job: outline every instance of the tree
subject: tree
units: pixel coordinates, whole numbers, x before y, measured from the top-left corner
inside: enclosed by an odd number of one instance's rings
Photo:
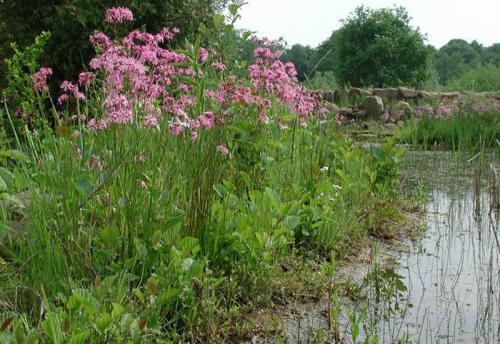
[[[315,52],[314,64],[313,68],[315,72],[323,73],[327,73],[333,71],[333,48],[335,32],[333,32],[332,35],[318,46]]]
[[[311,47],[307,46],[303,46],[299,44],[294,44],[291,48],[286,50],[284,55],[282,59],[284,61],[290,61],[294,63],[298,73],[298,77],[299,81],[303,81],[310,77],[313,66],[314,60],[314,51]]]
[[[343,21],[343,25],[334,35],[333,63],[335,75],[340,84],[361,87],[374,86],[379,87],[405,85],[415,86],[426,80],[430,67],[430,60],[431,50],[424,44],[425,37],[418,29],[410,27],[410,18],[405,9],[401,7],[373,10],[360,6],[348,18]]]
[[[12,53],[8,46],[10,42],[17,42],[21,48],[32,43],[35,37],[43,31],[48,31],[52,34],[44,58],[44,64],[52,66],[56,73],[54,80],[74,78],[76,74],[92,56],[94,52],[89,42],[89,36],[96,30],[101,30],[104,26],[104,12],[106,8],[119,6],[128,7],[134,12],[135,18],[134,22],[130,24],[129,28],[139,27],[150,32],[159,32],[163,26],[177,27],[182,31],[175,43],[184,42],[184,38],[194,38],[201,22],[210,27],[213,14],[225,5],[227,0],[68,0],[0,0],[0,62]],[[4,71],[0,69],[0,75]]]

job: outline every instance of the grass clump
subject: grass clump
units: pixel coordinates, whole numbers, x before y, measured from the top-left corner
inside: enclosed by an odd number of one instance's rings
[[[496,148],[500,148],[500,116],[498,112],[493,111],[489,112],[475,113],[471,115],[460,113],[446,119],[430,117],[425,117],[420,120],[407,123],[397,134],[398,140],[401,142],[418,145],[428,148],[435,146],[457,150],[474,150],[480,148],[483,144],[487,147]]]

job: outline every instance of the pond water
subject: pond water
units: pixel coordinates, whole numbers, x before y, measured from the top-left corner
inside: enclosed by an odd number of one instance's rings
[[[493,154],[474,155],[432,151],[428,152],[409,152],[406,156],[402,175],[405,189],[424,194],[426,200],[425,231],[415,242],[388,245],[384,244],[375,250],[379,253],[374,259],[374,249],[367,252],[368,263],[362,261],[339,271],[339,275],[348,275],[364,296],[341,297],[337,336],[333,335],[327,314],[332,311],[327,298],[315,303],[307,303],[295,306],[289,317],[282,322],[287,343],[364,343],[500,343],[500,223],[498,203],[500,196],[500,158]],[[352,334],[356,326],[359,336],[354,340]]]
[[[498,209],[495,205],[499,197],[498,181],[499,161],[493,155],[477,156],[471,159],[444,152],[415,152],[408,155],[406,174],[409,182],[422,184],[428,195],[426,222],[428,228],[425,235],[410,252],[400,255],[398,272],[404,279],[404,283],[408,287],[407,310],[403,317],[393,320],[391,328],[401,328],[410,335],[410,342],[431,343],[500,343],[500,267],[499,218]],[[384,341],[389,338],[387,333],[382,333]]]

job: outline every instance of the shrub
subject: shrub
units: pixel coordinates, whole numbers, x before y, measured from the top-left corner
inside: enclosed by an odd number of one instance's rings
[[[452,81],[447,85],[447,88],[453,90],[468,91],[483,92],[492,91],[496,91],[500,90],[500,68],[496,67],[489,66],[484,66],[471,69]]]
[[[413,86],[427,79],[430,59],[430,50],[424,43],[424,37],[419,31],[410,26],[410,18],[404,8],[400,8],[373,10],[359,6],[351,16],[344,20],[343,25],[333,36],[333,65],[336,78],[341,85],[351,85],[357,87],[379,87],[408,85]]]
[[[90,59],[95,52],[89,42],[90,35],[104,24],[104,9],[113,6],[125,6],[131,8],[135,13],[134,26],[152,32],[159,32],[163,26],[175,26],[180,29],[180,33],[172,44],[178,45],[183,43],[185,39],[193,40],[197,33],[200,22],[210,27],[213,23],[212,18],[216,10],[222,8],[225,4],[225,0],[192,0],[188,1],[166,0],[159,1],[155,0],[144,1],[124,0],[120,1],[104,0],[80,0],[60,2],[56,1],[13,0],[0,2],[0,15],[5,30],[0,30],[0,62],[12,54],[8,43],[17,42],[21,49],[33,42],[34,38],[43,31],[51,32],[52,36],[43,58],[43,64],[57,67],[54,79],[57,83],[65,79],[74,78],[81,69]],[[5,71],[1,68],[0,73]]]

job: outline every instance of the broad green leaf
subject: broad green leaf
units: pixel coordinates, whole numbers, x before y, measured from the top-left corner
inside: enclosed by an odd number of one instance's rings
[[[7,190],[7,184],[4,180],[0,174],[0,192],[6,192]]]
[[[300,222],[300,218],[297,216],[287,216],[284,221],[284,227],[290,230],[293,230],[299,226]]]
[[[228,9],[229,11],[232,16],[236,16],[238,12],[239,7],[238,5],[233,3],[228,6]]]
[[[86,330],[77,334],[72,335],[68,343],[71,344],[84,344],[90,336],[90,331],[88,330]]]
[[[103,313],[98,319],[96,322],[97,329],[101,332],[104,332],[112,322],[112,318],[110,314],[108,313]]]
[[[93,188],[91,183],[88,178],[82,176],[77,180],[76,185],[76,187],[79,192],[82,196],[87,197],[92,193]]]

